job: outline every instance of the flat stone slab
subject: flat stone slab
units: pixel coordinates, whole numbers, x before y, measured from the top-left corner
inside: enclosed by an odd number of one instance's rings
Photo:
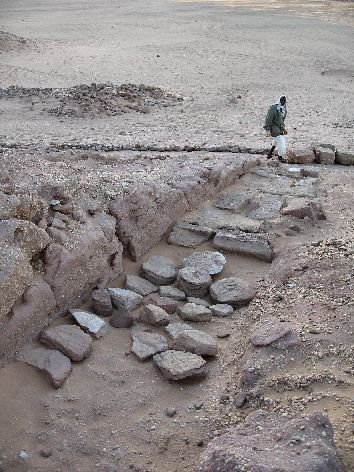
[[[249,218],[260,220],[268,220],[278,218],[281,209],[284,204],[285,200],[284,196],[268,194],[262,197],[259,203],[259,207],[251,211],[248,215]]]
[[[178,306],[178,302],[177,301],[170,298],[164,297],[155,296],[155,293],[153,296],[149,297],[145,304],[149,305],[147,304],[152,304],[158,306],[164,310],[169,314],[172,314],[176,312]]]
[[[161,371],[164,377],[170,380],[180,380],[192,377],[203,377],[207,375],[208,371],[206,366],[206,362],[202,357],[192,353],[173,350],[169,350],[153,356],[153,362]]]
[[[161,352],[166,351],[169,347],[164,336],[157,334],[141,331],[133,334],[133,343],[131,351],[135,354],[138,359],[142,361],[146,360]]]
[[[247,304],[255,297],[256,291],[248,282],[238,278],[234,277],[222,279],[211,285],[210,290],[211,298],[215,301],[219,303],[223,303],[228,304],[235,308],[237,308]]]
[[[227,317],[232,315],[234,311],[233,307],[231,305],[225,304],[218,304],[210,306],[210,310],[212,311],[212,315],[218,317]]]
[[[121,305],[129,310],[133,310],[141,305],[143,301],[143,297],[135,292],[133,291],[120,288],[108,288],[112,301],[112,303],[115,308],[119,308]]]
[[[185,330],[176,335],[173,340],[171,345],[172,349],[177,350],[187,351],[202,356],[216,356],[218,352],[218,346],[214,338],[211,336],[198,330],[191,329],[193,330]]]
[[[183,258],[182,265],[184,267],[191,267],[201,269],[207,271],[211,275],[215,275],[220,273],[223,269],[226,263],[226,259],[224,255],[219,252],[211,251],[207,251],[203,252],[196,252],[184,259]]]
[[[126,278],[126,289],[130,290],[137,293],[142,296],[145,296],[158,291],[158,286],[157,286],[153,284],[149,281],[141,277],[133,275],[127,275]]]
[[[185,300],[186,296],[184,292],[175,287],[169,286],[160,286],[159,291],[160,295],[163,299],[164,297],[171,298],[177,301],[181,301]]]
[[[203,322],[207,321],[211,321],[212,317],[212,313],[210,309],[201,305],[197,305],[193,303],[187,303],[183,306],[178,308],[178,313],[181,318],[186,321]]]
[[[142,268],[142,273],[143,277],[147,279],[152,283],[156,285],[168,285],[174,282],[177,276],[177,269],[176,265],[172,260],[162,256],[153,256],[143,263]]]
[[[250,337],[250,342],[255,346],[264,346],[268,345],[289,333],[293,324],[285,322],[284,323],[280,322],[274,320],[274,321],[263,322],[259,323],[259,325],[253,332]]]
[[[206,226],[195,224],[180,220],[176,223],[175,228],[180,228],[186,230],[190,231],[189,232],[198,234],[210,239],[215,235],[215,230]]]
[[[173,230],[170,234],[168,240],[169,244],[183,247],[194,248],[205,242],[211,238],[199,233],[189,231],[189,230],[185,229],[175,226]]]
[[[296,149],[288,151],[287,158],[290,163],[301,164],[310,164],[314,162],[316,157],[314,152],[312,148],[304,148],[302,149]]]
[[[170,323],[170,317],[167,312],[158,306],[151,304],[144,306],[139,316],[141,322],[155,326],[164,326]]]
[[[79,325],[84,331],[88,332],[96,338],[99,338],[107,334],[109,329],[107,324],[100,318],[92,313],[82,310],[70,309],[69,311]]]
[[[212,279],[208,271],[203,268],[195,267],[191,266],[189,267],[185,267],[179,270],[178,274],[177,279],[178,284],[185,294],[189,296],[193,296],[200,297],[207,295],[209,291],[209,288],[212,282]]]
[[[61,387],[71,373],[72,367],[70,359],[59,351],[57,350],[51,350],[43,348],[35,348],[33,349],[29,349],[23,352],[19,355],[18,360],[26,363],[38,369],[48,375],[50,381],[53,387],[57,388]]]
[[[109,317],[112,315],[113,309],[111,297],[107,289],[97,289],[92,292],[92,306],[94,311],[97,315],[105,317]]]
[[[252,256],[270,263],[273,258],[273,250],[267,236],[263,234],[242,233],[220,232],[214,237],[213,244],[216,248],[226,251],[240,254],[248,256]]]
[[[307,417],[288,418],[274,413],[270,414],[260,410],[248,416],[246,422],[239,427],[233,428],[225,434],[212,440],[202,454],[196,466],[196,472],[234,472],[243,470],[269,472],[279,471],[286,472],[343,472],[343,468],[335,446],[333,428],[327,417],[319,412]]]
[[[311,218],[312,220],[316,220],[316,204],[307,198],[302,197],[296,198],[298,197],[291,197],[287,199],[287,203],[286,207],[281,210],[281,215],[287,215],[295,217],[299,219],[303,219],[307,217]]]
[[[249,192],[245,192],[243,193],[235,193],[229,194],[225,193],[219,196],[219,198],[215,201],[214,205],[218,208],[231,211],[236,213],[240,213],[250,202],[253,195]]]
[[[170,338],[175,339],[176,336],[183,332],[187,330],[191,330],[194,328],[189,325],[184,323],[171,323],[164,328],[164,329]]]
[[[92,340],[91,336],[87,334],[77,326],[69,325],[62,325],[46,328],[40,335],[40,341],[45,344],[55,348],[59,350],[66,355],[72,360],[78,362],[89,356],[90,352],[91,352]]]

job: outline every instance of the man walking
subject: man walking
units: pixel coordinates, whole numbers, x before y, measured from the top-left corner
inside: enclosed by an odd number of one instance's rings
[[[270,136],[274,138],[271,148],[267,155],[268,160],[272,157],[273,151],[277,148],[278,157],[279,161],[284,162],[286,153],[286,143],[285,136],[287,133],[284,122],[287,114],[286,101],[286,97],[282,96],[277,103],[271,106],[268,111],[265,122],[264,129],[268,132]]]

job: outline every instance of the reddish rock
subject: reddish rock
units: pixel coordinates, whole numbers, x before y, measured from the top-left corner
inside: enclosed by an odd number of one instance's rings
[[[290,163],[303,164],[309,164],[314,162],[316,157],[314,151],[310,148],[306,148],[304,149],[292,150],[288,151],[287,156],[287,158]]]
[[[108,317],[112,315],[113,309],[112,304],[111,297],[107,289],[97,289],[92,292],[92,301],[93,309],[98,316]]]
[[[46,328],[40,335],[40,341],[45,344],[58,349],[69,357],[72,361],[82,361],[84,358],[88,357],[91,351],[92,340],[91,336],[85,333],[78,326],[68,325],[61,325],[59,326]]]
[[[158,295],[153,295],[146,300],[146,304],[153,304],[161,308],[169,314],[172,314],[176,312],[178,306],[178,302],[177,301],[170,298],[162,297],[156,296]]]

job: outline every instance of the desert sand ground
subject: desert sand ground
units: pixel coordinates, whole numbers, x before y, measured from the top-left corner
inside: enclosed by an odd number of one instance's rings
[[[129,113],[114,117],[98,116],[79,118],[49,116],[36,101],[0,100],[0,143],[32,144],[40,148],[49,144],[99,143],[131,146],[200,145],[239,145],[263,149],[269,144],[262,129],[264,116],[269,105],[284,93],[288,96],[290,146],[309,145],[313,140],[353,146],[353,89],[354,67],[352,58],[354,11],[352,2],[279,2],[217,1],[203,2],[83,0],[75,2],[60,0],[51,5],[42,0],[0,0],[0,29],[25,41],[0,36],[0,87],[67,87],[90,82],[141,83],[159,87],[185,99],[173,107],[156,109],[147,114]],[[211,363],[211,374],[205,381],[180,384],[164,383],[150,364],[139,363],[128,353],[131,345],[129,333],[118,330],[97,344],[94,353],[86,363],[76,366],[69,382],[60,391],[54,391],[44,378],[27,365],[13,362],[0,371],[0,471],[100,471],[173,472],[192,471],[201,449],[211,437],[242,421],[246,413],[259,405],[256,400],[243,412],[235,412],[229,399],[235,392],[237,376],[245,358],[243,335],[259,314],[257,302],[240,313],[240,320],[226,324],[232,335],[222,343],[220,357]],[[311,392],[281,391],[270,387],[266,393],[284,415],[296,411],[295,394],[307,396],[305,411],[326,410],[335,426],[336,442],[347,472],[353,468],[353,444],[350,434],[350,393],[340,382],[331,387],[310,379]],[[352,232],[353,170],[345,167],[322,171],[323,187],[329,189],[322,202],[329,217],[328,221],[300,236],[303,243],[330,238],[349,239]],[[230,255],[226,271],[243,273],[249,280],[263,284],[268,268],[264,264]],[[149,254],[163,254],[178,259],[191,252],[169,246],[164,241]],[[331,344],[331,333],[337,329],[328,309],[317,322],[327,324],[324,335],[326,347]],[[336,371],[336,361],[329,346],[318,369]],[[284,313],[294,306],[301,312],[301,293],[296,300],[284,289]],[[271,301],[263,307],[272,310],[274,294],[266,284],[261,291]],[[343,383],[347,382],[348,359],[344,358],[340,367]],[[294,364],[294,375],[305,376],[299,357]],[[29,451],[29,460],[21,464],[17,458],[21,450]],[[164,415],[167,406],[175,407],[178,413],[173,419]],[[139,265],[126,260],[126,271],[138,272]],[[208,328],[212,332],[225,326],[219,322]],[[342,343],[348,346],[348,332],[344,330]],[[308,347],[312,347],[312,337],[306,332]],[[347,324],[348,311],[339,312]],[[280,238],[278,250],[286,244]]]

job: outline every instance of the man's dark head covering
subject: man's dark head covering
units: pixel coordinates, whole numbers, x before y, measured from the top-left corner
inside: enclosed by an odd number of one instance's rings
[[[280,100],[280,103],[283,107],[286,103],[286,98],[285,96],[281,96],[279,102]]]

